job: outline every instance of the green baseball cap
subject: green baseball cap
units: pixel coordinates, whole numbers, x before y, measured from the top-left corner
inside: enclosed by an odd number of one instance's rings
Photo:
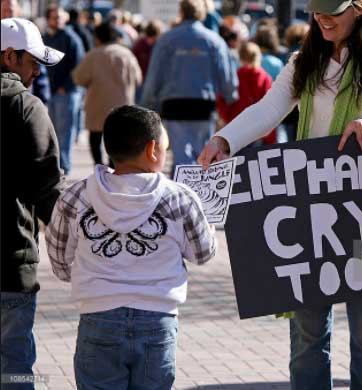
[[[352,5],[353,0],[309,0],[306,8],[306,12],[313,12],[320,13],[326,15],[336,15],[344,12],[348,7]]]

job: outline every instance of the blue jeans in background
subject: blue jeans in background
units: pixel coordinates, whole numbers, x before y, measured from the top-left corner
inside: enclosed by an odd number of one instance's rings
[[[10,381],[5,379],[11,374],[18,375],[33,375],[32,367],[36,359],[35,343],[32,330],[33,329],[36,303],[36,295],[23,293],[11,292],[1,292],[1,373],[3,380]],[[2,383],[1,390],[34,390],[34,384],[32,383]]]
[[[290,369],[292,390],[331,390],[333,386],[331,372],[331,354],[330,349],[331,335],[333,327],[333,313],[331,305],[322,309],[308,310],[300,310],[296,311],[295,316],[291,321],[290,327],[291,339],[291,354]],[[350,366],[351,380],[350,390],[362,390],[362,300],[358,299],[353,301],[346,303],[350,334],[350,344],[351,362]]]
[[[205,145],[214,134],[216,126],[216,120],[212,115],[212,118],[208,120],[184,120],[186,121],[178,120],[164,120],[163,122],[169,136],[171,148],[173,152],[174,160],[174,168],[176,165],[189,164],[195,164],[198,157]]]
[[[170,390],[175,378],[175,369],[178,322],[177,317],[166,313],[153,312],[121,307],[107,311],[80,315],[76,351],[74,359],[75,375],[78,389],[95,390],[133,390]]]
[[[79,137],[82,131],[85,127],[85,114],[84,107],[86,91],[84,88],[80,88],[80,96],[77,119],[76,132],[75,140],[76,144],[79,141]]]
[[[79,112],[81,105],[82,94],[79,90],[75,92],[63,93],[65,94],[57,93],[53,95],[49,103],[49,114],[55,128],[58,139],[60,151],[60,165],[65,174],[69,174],[71,167],[71,152],[75,138],[78,133],[79,119]]]

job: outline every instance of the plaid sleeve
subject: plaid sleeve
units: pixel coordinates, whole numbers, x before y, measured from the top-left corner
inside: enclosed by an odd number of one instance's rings
[[[86,182],[82,181],[68,188],[58,199],[53,212],[51,220],[46,229],[45,235],[48,255],[51,263],[54,274],[61,280],[69,282],[71,279],[71,269],[74,259],[74,255],[76,244],[76,239],[72,233],[71,225],[75,223],[77,215],[77,204],[82,201],[81,194],[85,188]]]
[[[204,213],[202,209],[201,201],[198,198],[196,194],[187,193],[187,196],[182,196],[180,206],[184,211],[184,229],[187,240],[186,245],[185,258],[194,263],[200,265],[205,263],[215,256],[216,252],[216,240]]]

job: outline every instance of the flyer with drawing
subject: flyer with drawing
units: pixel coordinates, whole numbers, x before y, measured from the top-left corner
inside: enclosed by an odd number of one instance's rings
[[[174,180],[190,187],[193,191],[197,193],[203,205],[203,209],[210,224],[224,225],[226,220],[231,196],[236,164],[236,158],[232,158],[211,164],[206,171],[199,165],[177,165],[175,171]]]

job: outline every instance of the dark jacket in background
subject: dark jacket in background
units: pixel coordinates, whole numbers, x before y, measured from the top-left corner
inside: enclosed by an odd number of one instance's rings
[[[33,95],[34,95],[41,99],[42,102],[46,105],[47,105],[51,97],[50,85],[49,78],[46,67],[45,65],[39,64],[39,68],[40,72],[39,76],[34,79],[32,86],[32,91]]]
[[[80,23],[69,23],[68,26],[70,26],[77,35],[78,35],[82,42],[85,52],[87,52],[91,50],[94,46],[94,42],[93,37],[91,33],[86,27],[81,25]]]
[[[46,224],[49,222],[54,204],[60,192],[61,172],[59,166],[59,154],[56,136],[46,109],[42,102],[24,87],[19,76],[13,73],[1,73],[1,182],[3,190],[1,196],[1,291],[16,292],[35,292],[40,288],[36,278],[37,263],[39,262],[38,245],[38,217]]]
[[[44,35],[44,44],[65,53],[65,55],[61,62],[55,67],[48,67],[48,72],[50,83],[51,93],[55,94],[59,88],[64,88],[67,93],[75,92],[79,88],[74,84],[71,76],[71,72],[82,59],[85,53],[82,42],[76,33],[71,28],[67,27],[63,30],[59,30],[53,35],[48,34]]]

